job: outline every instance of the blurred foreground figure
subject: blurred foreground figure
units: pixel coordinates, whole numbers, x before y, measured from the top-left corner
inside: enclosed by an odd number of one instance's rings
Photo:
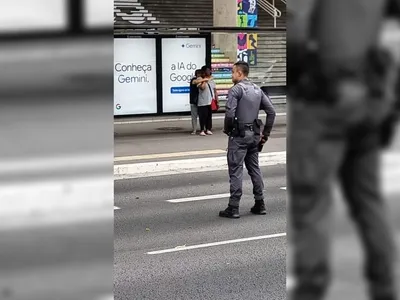
[[[395,87],[398,70],[392,60],[392,56],[378,45],[380,30],[385,17],[386,1],[367,0],[292,0],[288,6],[288,80],[289,92],[288,171],[288,184],[290,196],[289,219],[291,223],[290,239],[293,250],[293,264],[294,286],[289,298],[293,300],[311,300],[324,298],[330,279],[329,255],[330,251],[330,213],[332,205],[331,189],[334,182],[338,180],[361,238],[366,253],[365,274],[369,284],[370,300],[397,300],[394,279],[394,245],[392,233],[387,223],[387,219],[379,183],[381,149],[389,144],[396,119],[395,108]]]

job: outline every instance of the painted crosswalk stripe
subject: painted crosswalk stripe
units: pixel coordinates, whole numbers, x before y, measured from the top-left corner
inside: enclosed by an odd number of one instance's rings
[[[192,197],[182,198],[167,200],[165,201],[172,203],[179,203],[196,201],[209,200],[214,199],[218,199],[225,198],[230,196],[230,193],[226,193],[222,194],[219,194],[202,196]]]
[[[189,246],[178,246],[174,248],[155,251],[147,252],[148,255],[152,255],[168,253],[195,249],[211,247],[230,244],[237,243],[267,239],[269,239],[281,237],[286,236],[286,233],[277,233],[279,234],[275,234],[259,236],[254,237],[223,241],[210,243],[201,244]]]

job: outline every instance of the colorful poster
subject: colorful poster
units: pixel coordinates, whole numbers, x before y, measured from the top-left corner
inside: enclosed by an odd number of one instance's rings
[[[246,50],[248,48],[247,35],[248,34],[240,33],[238,35],[238,40],[237,45],[238,45],[237,49],[240,50]]]
[[[248,0],[245,2],[248,2],[248,9],[247,7],[247,3],[245,6],[246,8],[244,9],[247,13],[248,15],[252,15],[257,16],[258,14],[257,1],[255,0]]]
[[[246,15],[238,15],[237,18],[237,26],[240,27],[247,27],[248,21],[247,17],[249,16]]]
[[[248,58],[248,50],[246,49],[242,50],[238,50],[237,60],[240,61],[244,61],[249,63]]]
[[[248,62],[252,66],[257,65],[257,34],[253,33],[239,33],[237,41],[237,59]],[[254,28],[258,26],[258,17],[257,0],[237,0],[237,27],[252,27]]]
[[[237,0],[237,15],[243,15],[245,14],[243,10],[243,1],[241,0]]]
[[[252,65],[253,66],[257,64],[257,49],[248,49],[247,52],[248,57],[248,61],[249,65]]]
[[[258,16],[256,15],[248,15],[246,16],[247,20],[247,26],[250,27],[257,27],[258,25]]]
[[[252,33],[247,35],[247,49],[257,49],[257,34]]]

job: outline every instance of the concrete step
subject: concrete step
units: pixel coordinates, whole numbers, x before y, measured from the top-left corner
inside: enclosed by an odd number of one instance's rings
[[[279,70],[282,72],[286,72],[286,67],[282,67],[274,65],[275,64],[269,64],[267,65],[259,63],[255,66],[251,66],[250,69],[250,75],[254,73],[254,74],[265,73],[269,68],[273,67],[273,71],[278,70]]]
[[[265,82],[267,86],[270,85],[277,85],[274,83],[285,83],[281,85],[286,85],[286,77],[273,77],[266,79],[267,78],[263,79],[252,78],[250,77],[252,80],[253,81],[258,84],[259,83],[261,83]],[[264,84],[260,84],[262,85]]]
[[[286,48],[285,46],[281,47],[271,47],[267,45],[264,47],[263,47],[260,45],[258,45],[257,54],[270,54],[286,53]]]
[[[267,60],[259,61],[256,66],[250,66],[250,70],[261,68],[267,68],[271,66],[272,65],[274,65],[275,68],[279,67],[280,68],[285,68],[286,70],[286,60],[285,60],[269,59],[271,60]]]
[[[281,81],[286,80],[286,73],[282,73],[274,74],[270,72],[269,73],[265,73],[265,75],[261,76],[261,73],[260,75],[256,74],[252,75],[249,74],[249,78],[253,79],[254,80],[261,81],[265,81],[268,77],[269,79],[267,80]]]
[[[271,61],[278,60],[283,61],[281,60],[286,60],[286,53],[274,53],[262,54],[261,52],[261,55],[257,55],[258,57],[258,59],[268,60]]]
[[[263,86],[271,88],[281,87],[284,88],[286,87],[286,83],[285,81],[277,82],[261,82],[253,81],[256,85],[261,86]]]
[[[272,66],[265,67],[261,67],[258,65],[256,66],[251,66],[250,70],[250,74],[254,73],[256,74],[266,72],[267,69],[271,67]],[[285,67],[280,67],[273,65],[272,71],[273,73],[280,72],[286,72],[287,68]]]
[[[281,47],[286,48],[287,43],[286,40],[260,40],[259,38],[257,42],[258,46],[259,47],[266,46],[275,48],[279,48]]]

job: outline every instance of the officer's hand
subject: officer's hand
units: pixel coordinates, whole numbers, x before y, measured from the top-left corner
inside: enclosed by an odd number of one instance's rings
[[[260,139],[260,143],[263,144],[265,144],[268,140],[268,136],[262,135]]]

